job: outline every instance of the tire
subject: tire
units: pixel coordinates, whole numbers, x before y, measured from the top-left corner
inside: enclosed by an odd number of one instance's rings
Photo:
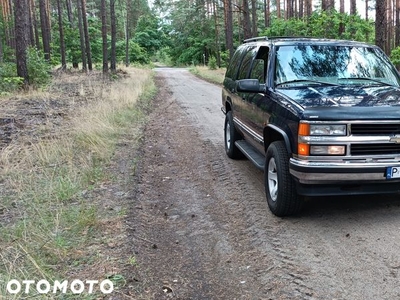
[[[230,158],[234,159],[238,159],[243,158],[243,155],[240,150],[236,147],[235,142],[242,139],[240,135],[237,131],[234,125],[232,113],[230,110],[226,115],[224,129],[224,133],[225,149],[226,153]]]
[[[303,202],[303,198],[297,194],[294,180],[289,172],[289,155],[283,141],[274,141],[267,149],[264,174],[266,196],[269,208],[274,215],[281,217],[296,214],[301,210]]]

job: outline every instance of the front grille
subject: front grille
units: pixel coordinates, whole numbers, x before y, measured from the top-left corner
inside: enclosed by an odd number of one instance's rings
[[[368,124],[351,124],[351,135],[388,135],[392,136],[393,135],[400,134],[400,123],[392,124],[372,124],[366,123]]]
[[[400,144],[392,144],[386,143],[384,144],[352,144],[350,150],[350,154],[355,156],[358,155],[358,156],[362,155],[366,156],[367,155],[385,155],[396,154],[400,154]]]

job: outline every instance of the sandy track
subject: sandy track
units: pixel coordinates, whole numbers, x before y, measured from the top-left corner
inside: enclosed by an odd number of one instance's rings
[[[309,198],[301,216],[281,219],[272,215],[268,209],[264,195],[263,174],[247,160],[233,161],[225,155],[223,145],[223,115],[220,110],[221,88],[202,81],[183,69],[159,68],[157,72],[157,82],[160,91],[144,135],[142,156],[139,168],[139,183],[136,200],[129,215],[130,242],[138,260],[138,266],[134,268],[135,280],[133,297],[147,299],[375,299],[400,299],[400,201],[399,196]]]

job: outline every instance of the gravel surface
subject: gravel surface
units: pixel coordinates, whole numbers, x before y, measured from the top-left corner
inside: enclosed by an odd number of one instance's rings
[[[400,299],[399,273],[400,267],[400,196],[329,197],[308,199],[300,217],[277,218],[269,211],[265,198],[262,172],[246,160],[233,161],[224,154],[223,137],[224,116],[221,111],[221,88],[198,79],[184,69],[158,68],[156,78],[159,91],[145,132],[139,167],[135,201],[132,205],[128,220],[130,230],[128,239],[137,259],[137,265],[132,267],[133,289],[130,294],[136,299]]]

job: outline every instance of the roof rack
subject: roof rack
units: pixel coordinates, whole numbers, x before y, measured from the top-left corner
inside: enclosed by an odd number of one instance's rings
[[[267,40],[269,39],[268,36],[264,36],[260,37],[257,37],[246,39],[242,42],[246,43],[250,42],[263,40]]]
[[[246,39],[242,42],[245,43],[259,41],[265,40],[264,41],[282,39],[310,39],[313,37],[299,36],[274,36],[270,37],[266,36],[261,36],[263,37],[257,37]]]

